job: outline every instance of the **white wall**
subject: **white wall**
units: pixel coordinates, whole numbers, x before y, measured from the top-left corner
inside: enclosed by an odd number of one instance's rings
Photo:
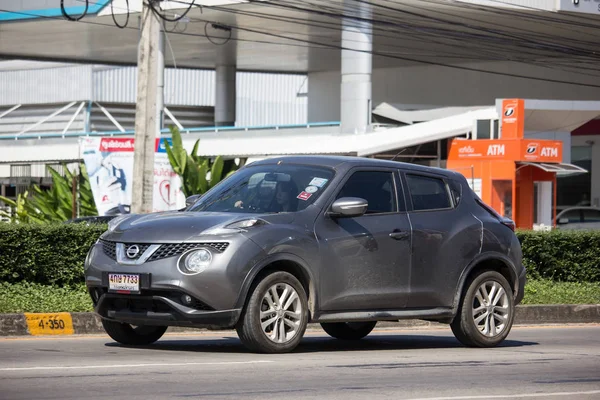
[[[372,78],[373,86],[373,107],[383,102],[411,104],[429,104],[433,106],[453,106],[494,105],[497,98],[515,98],[571,100],[600,100],[600,89],[592,87],[578,86],[551,82],[539,81],[433,66],[412,66],[400,68],[374,69]],[[331,121],[339,120],[340,112],[340,71],[309,73],[308,122]],[[575,81],[600,85],[600,79],[550,68],[535,67],[528,64],[504,63],[483,63],[464,65],[468,67],[502,71],[502,72],[565,81]]]
[[[322,72],[309,74],[308,85],[308,122],[323,122],[340,121],[341,74],[339,70],[332,72]]]
[[[590,171],[592,180],[591,185],[591,204],[600,207],[600,134],[595,136],[573,136],[571,139],[572,146],[585,146],[591,144],[592,150],[592,166]]]

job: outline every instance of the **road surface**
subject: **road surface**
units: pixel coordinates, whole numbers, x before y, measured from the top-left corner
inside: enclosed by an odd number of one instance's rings
[[[293,354],[275,355],[252,354],[244,349],[234,332],[199,332],[195,334],[167,334],[156,344],[142,348],[129,348],[117,345],[106,336],[77,336],[50,338],[29,337],[0,339],[0,399],[118,399],[274,399],[344,399],[433,399],[440,400],[485,399],[600,399],[600,325],[581,326],[516,327],[502,346],[494,349],[469,349],[460,345],[448,329],[406,330],[381,329],[360,342],[346,343],[331,339],[321,331],[309,332]]]

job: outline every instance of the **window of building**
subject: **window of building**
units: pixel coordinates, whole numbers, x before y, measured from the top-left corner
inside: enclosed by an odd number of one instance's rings
[[[411,174],[407,176],[408,185],[414,210],[417,211],[444,209],[451,208],[452,206],[447,188],[445,182],[441,179]]]
[[[557,207],[559,211],[569,206],[587,206],[591,205],[592,161],[592,146],[573,146],[571,149],[571,163],[585,169],[590,172],[583,174],[557,178]]]
[[[396,198],[394,180],[392,172],[382,171],[359,171],[352,174],[339,193],[337,198],[348,197],[355,197],[365,199],[368,203],[367,214],[384,213],[396,212],[398,209],[396,205]],[[400,208],[404,211],[404,205],[401,200]]]

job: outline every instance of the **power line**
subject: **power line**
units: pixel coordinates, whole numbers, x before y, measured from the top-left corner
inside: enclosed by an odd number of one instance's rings
[[[124,29],[128,24],[130,18],[129,1],[130,0],[125,0],[127,9],[125,23],[121,25],[117,21],[114,13],[113,2],[112,0],[111,3],[111,13],[112,19],[115,25],[119,28]]]
[[[536,77],[518,74],[487,70],[478,68],[449,64],[419,59],[374,51],[370,51],[371,54],[383,57],[407,61],[419,64],[431,65],[482,73],[525,79],[548,82],[590,87],[600,87],[599,85],[555,79]],[[328,43],[324,43],[312,40],[302,39],[255,29],[246,28],[239,26],[233,26],[234,29],[277,38],[298,43],[308,44],[318,48],[327,48],[339,50],[355,50]],[[183,34],[191,36],[203,36],[195,34],[174,32],[174,34]],[[201,19],[196,19],[197,22],[212,23],[212,21]],[[288,43],[271,42],[268,44],[287,45],[291,45]],[[244,40],[250,42],[259,42],[252,40]],[[109,26],[105,24],[97,23],[98,25]],[[85,23],[91,23],[91,21],[81,21]]]
[[[81,15],[77,17],[73,17],[69,15],[66,11],[64,4],[64,0],[60,0],[60,7],[62,15],[68,20],[74,22],[79,21],[87,15],[89,7],[89,0],[85,0],[85,6],[84,11]]]

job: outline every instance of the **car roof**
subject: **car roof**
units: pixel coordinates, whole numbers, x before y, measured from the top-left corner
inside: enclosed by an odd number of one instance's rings
[[[400,168],[417,172],[433,172],[449,176],[461,175],[457,172],[440,168],[423,166],[415,164],[393,161],[368,158],[363,157],[343,156],[332,156],[312,155],[310,156],[289,156],[275,157],[253,162],[251,165],[271,165],[280,163],[287,164],[299,164],[304,165],[329,167],[337,170],[342,169],[348,169],[356,166],[371,167],[377,167]]]

